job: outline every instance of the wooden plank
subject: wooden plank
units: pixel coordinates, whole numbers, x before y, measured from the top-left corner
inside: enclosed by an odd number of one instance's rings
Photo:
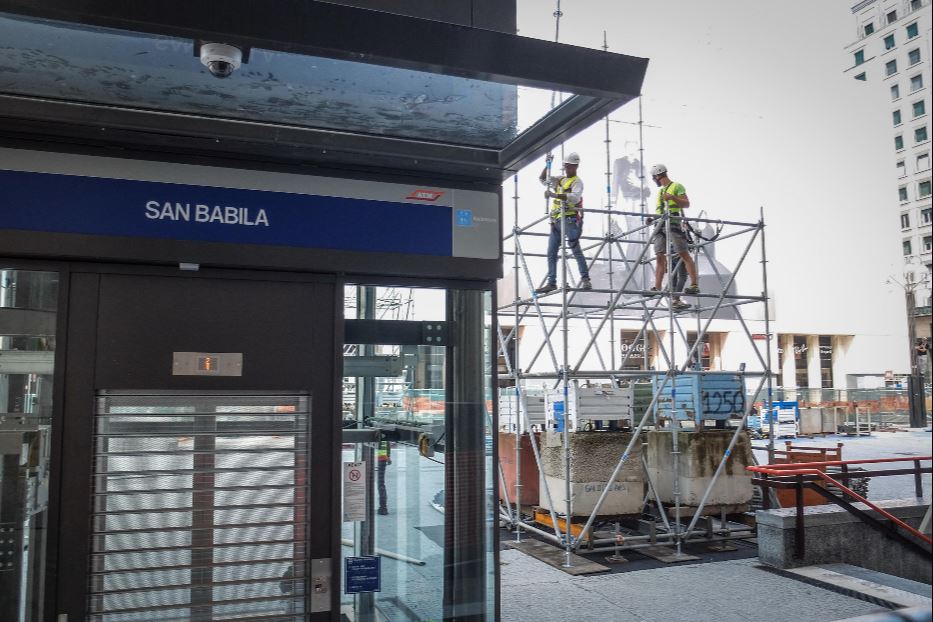
[[[564,549],[540,541],[528,539],[520,542],[505,542],[506,546],[520,551],[568,574],[576,576],[609,571],[609,567],[590,561],[578,555],[571,553],[570,558],[571,567],[564,567],[566,556]]]

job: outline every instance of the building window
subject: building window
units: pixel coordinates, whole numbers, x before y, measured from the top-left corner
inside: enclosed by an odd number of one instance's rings
[[[908,192],[906,187],[898,187],[898,193],[899,201],[903,203],[908,201]],[[902,215],[902,223],[904,216],[906,215]]]
[[[919,32],[918,23],[914,21],[914,23],[907,25],[906,30],[907,38],[910,39],[917,36]]]
[[[833,350],[832,337],[827,335],[819,335],[819,354],[821,377],[821,384],[822,388],[827,389],[833,388],[833,372],[832,368],[833,354]]]
[[[915,129],[915,142],[919,143],[928,140],[928,135],[926,125]]]
[[[900,216],[901,226],[902,230],[910,228],[910,221],[908,213],[902,213]]]
[[[895,47],[895,41],[894,34],[890,34],[884,38],[884,42],[885,50],[889,50]]]
[[[897,11],[895,10],[896,11],[891,11],[886,14],[887,25],[888,24],[894,23],[897,19]]]
[[[925,100],[920,100],[913,103],[912,108],[913,113],[913,117],[916,118],[925,114]]]
[[[864,63],[865,59],[864,58],[864,50],[858,50],[858,51],[854,53],[854,57],[855,65],[859,65]]]
[[[921,52],[919,48],[917,48],[912,50],[908,53],[908,57],[909,65],[915,65],[921,61]]]
[[[928,225],[933,223],[933,208],[928,207],[921,210],[921,225]]]
[[[899,84],[895,84],[890,87],[890,89],[891,97],[892,101],[900,98],[899,88]]]
[[[916,169],[918,172],[930,169],[930,158],[929,153],[925,153],[917,156],[916,162],[917,166]]]
[[[647,335],[647,343],[648,349],[646,353],[646,333],[642,333],[639,338],[639,331],[633,330],[622,330],[620,342],[621,353],[624,361],[623,369],[638,370],[651,369],[658,352],[656,339],[653,333]]]
[[[906,177],[906,168],[904,160],[900,160],[896,162],[896,169],[898,177]]]
[[[900,110],[896,110],[892,112],[892,117],[893,125],[896,126],[901,124],[902,123],[901,112]]]
[[[896,150],[902,150],[904,147],[903,136],[898,135],[894,137],[895,142],[895,146]],[[901,168],[902,162],[898,162],[899,168]]]
[[[919,75],[913,76],[910,80],[910,84],[911,92],[915,92],[923,88],[923,81],[922,74],[917,74]]]
[[[914,11],[919,10],[922,6],[922,0],[910,0],[910,7],[912,11]]]
[[[777,355],[778,363],[776,377],[776,387],[783,387],[783,373],[784,355],[785,351],[783,347],[784,341],[784,336],[779,334],[777,336]]]
[[[918,198],[924,198],[930,196],[931,192],[931,184],[930,180],[926,180],[918,183]]]
[[[865,36],[867,36],[871,35],[874,31],[874,27],[873,22],[869,22],[863,26],[863,31]]]
[[[863,72],[854,76],[855,79],[861,81],[866,81],[867,79],[866,74]]]
[[[799,388],[809,388],[807,354],[808,349],[806,336],[795,336],[793,338],[793,348],[795,367],[796,386]]]
[[[903,240],[902,245],[903,255],[908,256],[912,254],[911,241],[909,240]]]
[[[923,236],[923,252],[928,253],[933,252],[933,236]]]
[[[896,59],[892,59],[894,60],[888,61],[885,65],[885,75],[888,76],[894,75],[897,71],[897,64]]]

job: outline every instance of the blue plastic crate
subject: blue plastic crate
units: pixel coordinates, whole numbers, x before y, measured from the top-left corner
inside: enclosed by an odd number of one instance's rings
[[[734,414],[741,415],[746,407],[744,382],[738,374],[706,373],[676,376],[673,382],[669,381],[662,387],[665,378],[657,376],[654,380],[654,393],[661,392],[655,407],[655,416],[671,418],[672,408],[679,420],[693,420],[698,423],[703,420],[727,420]]]

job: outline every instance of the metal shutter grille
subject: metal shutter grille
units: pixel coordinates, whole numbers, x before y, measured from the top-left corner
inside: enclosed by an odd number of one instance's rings
[[[309,400],[306,394],[99,392],[95,425],[89,604],[90,622],[255,620],[298,621],[304,619],[309,443]]]

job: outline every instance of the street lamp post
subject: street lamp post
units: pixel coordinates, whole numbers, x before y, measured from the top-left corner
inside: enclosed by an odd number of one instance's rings
[[[916,315],[915,292],[919,287],[926,285],[929,275],[925,273],[920,280],[915,279],[914,272],[909,269],[905,271],[903,283],[893,277],[889,277],[888,282],[899,285],[904,291],[907,315],[910,374],[908,378],[908,386],[910,421],[910,427],[926,427],[926,410],[924,388],[924,379],[919,370],[916,346],[916,336],[915,321]]]

